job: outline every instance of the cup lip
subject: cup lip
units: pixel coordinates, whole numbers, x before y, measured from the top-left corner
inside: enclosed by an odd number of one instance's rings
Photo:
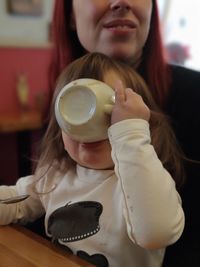
[[[72,139],[85,141],[87,142],[91,142],[92,138],[96,140],[99,140],[106,139],[107,135],[106,131],[105,129],[101,131],[100,130],[95,134],[95,138],[93,137],[94,133],[89,134],[89,136],[83,133],[80,132],[82,132],[81,128],[82,126],[84,130],[84,125],[85,125],[91,120],[91,125],[93,117],[91,113],[91,119],[88,119],[85,123],[79,124],[75,124],[70,122],[66,122],[60,109],[60,99],[65,92],[72,87],[77,86],[86,87],[89,91],[91,87],[96,86],[97,90],[98,91],[101,84],[108,89],[110,93],[108,94],[113,94],[114,96],[114,90],[112,87],[105,83],[99,80],[88,78],[80,78],[82,79],[77,79],[70,82],[64,86],[63,87],[58,94],[56,98],[54,109],[55,109],[55,113],[56,119],[60,128],[72,138]],[[92,89],[90,92],[94,94],[96,99],[96,93],[94,93]],[[96,103],[96,107],[98,108],[98,103]],[[75,129],[79,129],[77,134],[76,130],[77,131],[78,130]],[[100,136],[101,134],[101,137],[97,137]]]
[[[83,125],[87,123],[91,120],[95,112],[97,105],[96,95],[95,95],[93,91],[88,88],[87,86],[83,85],[74,85],[76,86],[71,86],[65,90],[63,92],[60,96],[58,102],[58,106],[59,112],[62,118],[69,124],[75,126]],[[84,93],[88,93],[88,95],[92,101],[91,100],[91,104],[88,108],[88,115],[84,120],[84,118],[79,120],[79,122],[76,120],[71,119],[70,116],[67,115],[62,108],[62,100],[65,107],[65,105],[64,98],[69,94],[75,90],[77,90],[78,92],[79,89],[84,90]]]

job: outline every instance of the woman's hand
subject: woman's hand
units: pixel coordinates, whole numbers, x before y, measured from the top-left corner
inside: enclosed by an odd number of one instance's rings
[[[144,102],[141,96],[134,92],[132,89],[128,88],[125,89],[121,81],[119,80],[116,85],[115,90],[115,103],[112,111],[111,118],[111,124],[113,124],[123,120],[130,119],[143,119],[147,121],[149,121],[150,117],[150,111],[149,109]]]

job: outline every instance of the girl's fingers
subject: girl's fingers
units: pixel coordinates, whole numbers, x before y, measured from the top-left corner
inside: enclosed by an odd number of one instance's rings
[[[121,80],[119,80],[116,82],[115,89],[115,102],[119,102],[121,103],[125,101],[126,100],[125,89]]]

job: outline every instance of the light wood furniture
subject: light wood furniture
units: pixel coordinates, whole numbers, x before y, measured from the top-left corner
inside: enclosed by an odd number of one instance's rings
[[[17,226],[0,226],[0,267],[57,267],[93,267],[95,266],[84,261],[76,256],[70,254],[60,247],[55,245],[49,241],[36,234],[21,226],[15,225]]]
[[[17,157],[16,160],[18,165],[16,170],[9,176],[9,180],[11,176],[13,181],[8,183],[14,184],[19,177],[27,175],[31,173],[32,169],[32,163],[30,159],[32,158],[32,138],[33,134],[42,129],[44,123],[43,119],[42,112],[38,110],[25,110],[27,111],[16,112],[10,113],[0,113],[0,136],[10,135],[9,136],[13,135],[14,138],[16,138],[16,146],[13,151],[7,152],[8,153],[17,153]],[[8,167],[11,167],[8,161]],[[3,182],[7,184],[4,180]],[[4,146],[6,147],[6,143]]]
[[[0,133],[6,133],[22,131],[39,129],[40,128],[42,127],[42,116],[40,112],[33,110],[28,110],[30,111],[15,113],[0,113]]]

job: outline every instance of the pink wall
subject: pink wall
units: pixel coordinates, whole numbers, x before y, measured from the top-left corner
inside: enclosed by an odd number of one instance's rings
[[[30,106],[34,104],[35,95],[40,91],[48,93],[48,69],[51,57],[51,48],[0,48],[0,112],[7,112],[19,110],[19,106],[16,93],[16,89],[17,77],[19,73],[23,72],[26,74],[30,91],[30,95],[29,99],[30,103]]]
[[[48,82],[48,73],[49,65],[51,58],[51,48],[4,48],[0,47],[0,113],[17,112],[19,109],[19,104],[17,100],[16,87],[17,76],[20,72],[24,72],[26,74],[30,91],[29,105],[34,105],[34,98],[36,94],[40,91],[45,92],[47,98],[48,96],[48,91],[49,87]],[[0,180],[0,184],[14,184],[19,175],[18,164],[18,155],[19,151],[18,142],[18,133],[0,133]],[[37,131],[31,132],[31,136],[37,135]],[[24,143],[25,146],[29,144]]]

